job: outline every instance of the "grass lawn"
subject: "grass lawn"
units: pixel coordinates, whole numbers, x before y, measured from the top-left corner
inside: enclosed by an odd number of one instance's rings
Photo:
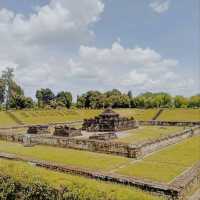
[[[164,200],[164,198],[151,195],[142,191],[126,186],[113,184],[89,179],[82,177],[74,176],[66,174],[50,171],[46,169],[35,167],[23,162],[11,161],[0,159],[0,173],[13,177],[16,180],[24,183],[31,182],[38,180],[42,181],[55,188],[60,188],[60,186],[64,186],[77,194],[79,194],[79,198],[83,200],[87,200],[88,198],[96,200],[104,200],[102,194],[108,198],[106,199],[125,200]]]
[[[184,127],[168,127],[150,126],[145,126],[141,127],[137,128],[139,129],[134,129],[127,132],[129,133],[125,136],[117,139],[116,141],[124,142],[134,144],[141,142],[143,142],[147,140],[153,140],[170,135],[174,134],[184,129],[182,128]]]
[[[164,110],[158,118],[157,120],[174,121],[200,121],[200,109],[170,109],[168,110]]]
[[[179,175],[193,165],[198,161],[200,160],[200,136],[195,136],[177,144],[168,147],[147,157],[140,161],[134,163],[130,163],[126,166],[117,170],[116,169],[116,173],[119,173],[124,175],[133,176],[144,178],[157,181],[168,182],[172,181],[175,177]]]
[[[133,117],[138,120],[151,120],[155,115],[158,111],[158,109],[115,109],[115,111],[119,113],[121,115],[127,117]]]
[[[47,110],[43,109],[37,110],[30,110],[16,111],[12,111],[13,115],[17,118],[20,119],[23,123],[28,124],[41,124],[54,123],[61,122],[59,123],[70,121],[82,120],[85,118],[90,118],[95,116],[99,114],[100,112],[100,110],[66,110],[68,109],[57,110],[59,109],[55,110],[51,109]]]
[[[15,120],[12,119],[6,112],[2,111],[0,111],[0,127],[6,127],[18,125]]]
[[[107,171],[113,169],[114,169],[119,166],[126,164],[126,163],[131,161],[132,160],[124,157],[115,156],[97,153],[68,149],[54,147],[46,146],[39,146],[39,145],[32,147],[25,147],[22,145],[17,143],[13,143],[4,141],[0,141],[0,152],[14,153],[14,154],[31,157],[31,158],[49,161],[53,161],[58,163],[70,165],[90,169]]]
[[[73,121],[82,120],[86,118],[92,118],[98,115],[102,112],[102,110],[82,109],[66,110],[68,109],[37,109],[35,110],[31,109],[29,110],[24,110],[10,111],[10,113],[15,117],[13,118],[17,119],[24,124],[37,124],[60,123],[69,121]],[[138,120],[150,120],[156,114],[157,110],[158,109],[146,109],[148,110],[140,109],[116,109],[114,110],[120,114],[120,115],[128,117],[134,117]],[[18,123],[5,112],[4,111],[0,111],[0,127],[12,126],[19,125]]]

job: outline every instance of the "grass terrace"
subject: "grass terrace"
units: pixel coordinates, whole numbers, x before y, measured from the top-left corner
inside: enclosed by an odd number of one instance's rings
[[[200,160],[200,136],[195,136],[185,140],[177,144],[170,146],[151,155],[139,161],[133,161],[132,163],[128,163],[125,167],[120,168],[114,172],[124,175],[131,176],[148,179],[156,181],[167,182],[171,181],[183,172],[188,169]]]
[[[165,110],[164,110],[158,118],[157,120],[170,121],[200,121],[200,109],[167,109]]]
[[[147,179],[155,181],[168,183],[186,170],[193,166],[196,162],[200,160],[199,151],[200,153],[200,136],[195,136],[179,143],[168,147],[164,149],[154,153],[146,157],[142,160],[136,160],[118,156],[108,155],[90,152],[67,149],[47,146],[24,147],[20,144],[3,141],[0,141],[0,152],[4,152],[11,153],[32,158],[33,159],[52,161],[57,163],[69,165],[92,170],[96,170],[104,172],[112,172],[127,176],[130,176]]]
[[[78,194],[79,198],[84,200],[88,199],[99,200],[109,199],[122,200],[164,200],[164,198],[151,195],[151,194],[126,186],[113,184],[89,179],[82,177],[69,175],[51,171],[45,169],[32,166],[26,163],[15,161],[11,161],[0,159],[0,173],[13,177],[17,181],[24,183],[31,183],[37,180],[43,181],[49,185],[54,188],[60,188],[60,186],[64,186],[74,193]]]
[[[15,110],[7,112],[3,111],[0,111],[0,127],[17,126],[15,125],[26,124],[41,124],[56,123],[60,123],[73,121],[82,120],[86,118],[92,118],[98,115],[102,112],[102,110],[86,109],[73,109],[69,110],[65,109],[31,109],[29,110]],[[149,120],[153,118],[157,111],[157,109],[116,109],[114,110],[123,116],[136,118],[138,120]]]
[[[159,138],[165,137],[169,135],[172,135],[185,129],[183,128],[185,127],[170,127],[152,126],[142,126],[144,127],[140,127],[137,129],[133,129],[129,131],[127,131],[123,137],[123,133],[116,141],[117,141],[134,144],[147,141],[148,140],[155,140]]]
[[[127,117],[133,117],[137,120],[142,120],[147,121],[145,120],[150,120],[155,116],[158,111],[158,109],[133,109],[129,108],[131,109],[116,109],[114,110],[122,116]]]
[[[108,171],[116,168],[119,166],[126,164],[132,160],[124,157],[103,154],[84,151],[74,150],[70,149],[60,148],[48,146],[43,146],[39,145],[32,147],[25,147],[22,145],[17,143],[13,143],[4,141],[0,141],[0,152],[6,152],[29,157],[35,159],[50,161],[63,164],[74,166],[96,170]]]

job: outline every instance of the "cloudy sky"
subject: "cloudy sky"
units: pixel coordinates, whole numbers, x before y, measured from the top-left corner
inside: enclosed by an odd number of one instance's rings
[[[62,90],[68,90],[73,91],[74,96],[78,93],[82,93],[88,90],[95,89],[103,91],[114,88],[118,88],[124,91],[132,90],[133,94],[138,94],[147,91],[157,92],[164,91],[174,94],[191,95],[197,93],[199,88],[199,77],[200,23],[199,19],[200,5],[200,0],[78,0],[0,0],[0,72],[7,67],[15,67],[16,81],[24,87],[26,95],[33,97],[36,89],[50,87],[55,92]]]

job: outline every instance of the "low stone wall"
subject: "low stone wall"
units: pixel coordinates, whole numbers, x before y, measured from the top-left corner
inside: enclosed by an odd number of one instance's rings
[[[144,126],[188,126],[186,127],[200,126],[200,121],[158,121],[152,120],[150,121],[139,121],[139,125]]]
[[[200,182],[200,160],[199,162],[195,164],[192,168],[188,170],[180,176],[175,179],[169,186],[173,188],[177,188],[177,189],[179,192],[179,199],[186,199],[186,196],[191,193],[195,189],[199,186]]]
[[[57,171],[64,173],[67,173],[75,175],[83,176],[88,178],[100,180],[108,182],[132,186],[138,188],[147,192],[149,192],[153,193],[167,197],[167,199],[171,199],[175,200],[179,198],[180,190],[174,187],[170,186],[169,185],[151,181],[140,179],[133,177],[129,177],[116,174],[112,173],[112,174],[104,172],[102,172],[75,167],[71,166],[63,165],[45,161],[39,160],[34,160],[30,158],[13,154],[4,153],[0,153],[0,158],[1,158],[20,161],[27,162],[35,164],[35,166],[46,168],[50,170]]]
[[[0,158],[1,158],[26,162],[32,163],[39,167],[47,168],[47,169],[64,173],[69,173],[75,175],[83,176],[88,178],[111,182],[136,187],[145,191],[158,194],[163,195],[168,199],[173,200],[186,200],[187,194],[191,192],[195,188],[199,185],[200,181],[200,161],[193,166],[192,168],[188,170],[184,173],[176,178],[173,182],[169,184],[165,184],[137,178],[124,176],[112,173],[112,174],[108,173],[91,170],[70,166],[58,164],[41,160],[37,160],[26,157],[13,154],[5,153],[0,152]]]
[[[146,142],[139,144],[135,145],[131,145],[131,147],[135,149],[135,157],[138,158],[146,155],[150,153],[165,147],[179,142],[183,140],[193,136],[196,135],[200,134],[200,127],[198,126],[176,133],[178,134],[176,134],[170,135],[165,137],[154,140],[150,140]]]
[[[144,141],[146,142],[134,145],[120,142],[108,141],[104,141],[85,139],[59,137],[55,136],[45,135],[30,135],[30,142],[34,144],[38,144],[56,146],[65,148],[69,148],[81,150],[85,150],[95,152],[111,154],[123,156],[131,158],[140,158],[152,152],[160,149],[172,144],[174,144],[192,136],[200,134],[200,126],[194,127],[183,131],[176,134],[154,140]],[[23,142],[23,135],[18,134],[14,134],[0,133],[0,139],[9,141],[18,142]]]

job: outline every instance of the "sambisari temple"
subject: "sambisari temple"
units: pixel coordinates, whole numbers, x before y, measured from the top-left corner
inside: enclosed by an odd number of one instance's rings
[[[105,109],[105,111],[101,114],[93,119],[85,119],[83,125],[83,130],[85,130],[89,132],[98,132],[115,131],[126,130],[131,129],[138,128],[138,124],[136,120],[132,117],[130,118],[124,117],[120,117],[120,115],[112,110],[112,108],[108,107],[110,108]]]

